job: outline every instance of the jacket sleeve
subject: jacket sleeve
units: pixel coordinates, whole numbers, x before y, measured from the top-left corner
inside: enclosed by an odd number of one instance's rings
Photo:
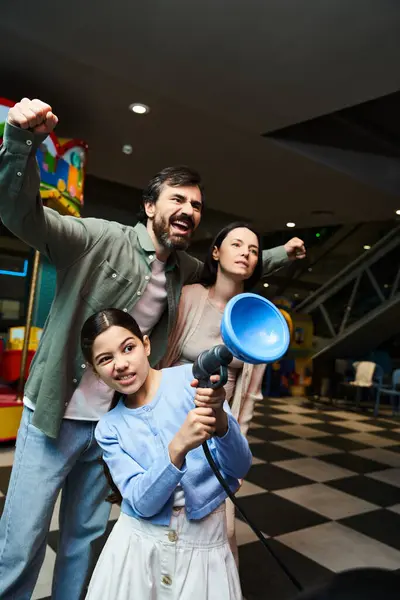
[[[246,438],[241,432],[240,427],[238,423],[231,413],[227,402],[225,402],[224,409],[228,416],[228,432],[222,437],[213,436],[212,442],[215,446],[214,456],[224,473],[238,479],[243,479],[250,469],[252,462],[252,456],[249,445]]]
[[[43,254],[59,268],[64,268],[71,264],[87,251],[100,237],[104,227],[104,221],[93,219],[82,219],[61,215],[52,209],[44,207],[39,193],[40,181],[39,171],[36,159],[36,149],[45,138],[6,123],[3,141],[0,151],[0,217],[5,226],[20,239]]]
[[[282,267],[286,266],[291,262],[287,255],[284,245],[267,250],[263,250],[262,256],[263,262],[263,275],[265,276],[272,273],[277,270],[281,269]]]
[[[167,449],[152,463],[151,468],[146,471],[130,456],[122,448],[115,432],[104,421],[100,421],[95,432],[96,439],[103,451],[103,457],[108,466],[114,482],[123,497],[140,517],[149,518],[160,512],[173,493],[186,471],[186,462],[180,470],[172,464]]]
[[[290,260],[288,257],[284,246],[279,246],[268,250],[264,250],[262,254],[263,262],[263,275],[265,276],[274,272],[289,264]],[[200,278],[203,266],[202,261],[190,256],[191,260],[187,265],[184,284],[198,283]]]

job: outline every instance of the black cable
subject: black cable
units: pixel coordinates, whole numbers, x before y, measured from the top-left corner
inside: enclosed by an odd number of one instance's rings
[[[208,462],[214,474],[230,499],[238,510],[238,511],[245,521],[257,536],[270,555],[272,556],[293,584],[301,592],[303,588],[296,578],[291,574],[283,563],[270,547],[265,537],[262,533],[249,519],[240,507],[235,496],[231,491],[228,484],[221,474],[212,456],[206,441],[202,446]]]

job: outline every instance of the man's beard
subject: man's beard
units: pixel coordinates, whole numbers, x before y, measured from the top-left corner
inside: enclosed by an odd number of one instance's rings
[[[174,220],[186,222],[193,230],[193,221],[187,217],[182,217],[171,220],[167,222],[166,218],[161,216],[155,216],[153,223],[153,231],[158,242],[165,248],[169,250],[185,250],[190,246],[192,232],[185,237],[178,234],[171,235],[169,229]]]

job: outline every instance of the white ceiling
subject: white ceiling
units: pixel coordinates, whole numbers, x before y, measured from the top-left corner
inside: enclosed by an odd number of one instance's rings
[[[398,198],[374,189],[330,168],[294,153],[261,136],[267,132],[400,90],[400,4],[391,0],[336,0],[332,2],[317,0],[189,0],[151,1],[113,0],[53,2],[46,0],[31,2],[15,0],[2,11],[0,30],[0,95],[16,100],[25,95],[49,101],[60,118],[59,135],[84,138],[90,146],[88,173],[141,188],[158,169],[174,163],[190,164],[201,172],[206,183],[208,203],[214,209],[255,220],[264,231],[282,228],[289,219],[302,226],[392,218],[399,205]],[[152,108],[150,114],[142,118],[127,111],[130,102],[144,102]],[[129,157],[121,153],[122,144],[131,143],[134,151]],[[333,210],[333,216],[312,216],[312,210]]]

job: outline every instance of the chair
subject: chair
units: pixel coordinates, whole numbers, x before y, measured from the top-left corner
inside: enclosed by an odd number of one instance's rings
[[[361,361],[353,363],[355,370],[355,379],[349,382],[349,385],[357,388],[356,391],[356,408],[359,408],[360,401],[363,387],[365,389],[372,389],[374,386],[374,377],[375,371],[380,369],[375,363],[368,361]]]
[[[397,408],[397,412],[400,413],[400,369],[396,369],[392,375],[392,382],[391,387],[389,387],[382,385],[377,386],[377,394],[374,413],[376,417],[377,413],[378,414],[381,395],[386,394],[390,396],[390,402],[392,406],[393,416],[396,412],[395,405],[394,401],[396,397],[399,399]]]

